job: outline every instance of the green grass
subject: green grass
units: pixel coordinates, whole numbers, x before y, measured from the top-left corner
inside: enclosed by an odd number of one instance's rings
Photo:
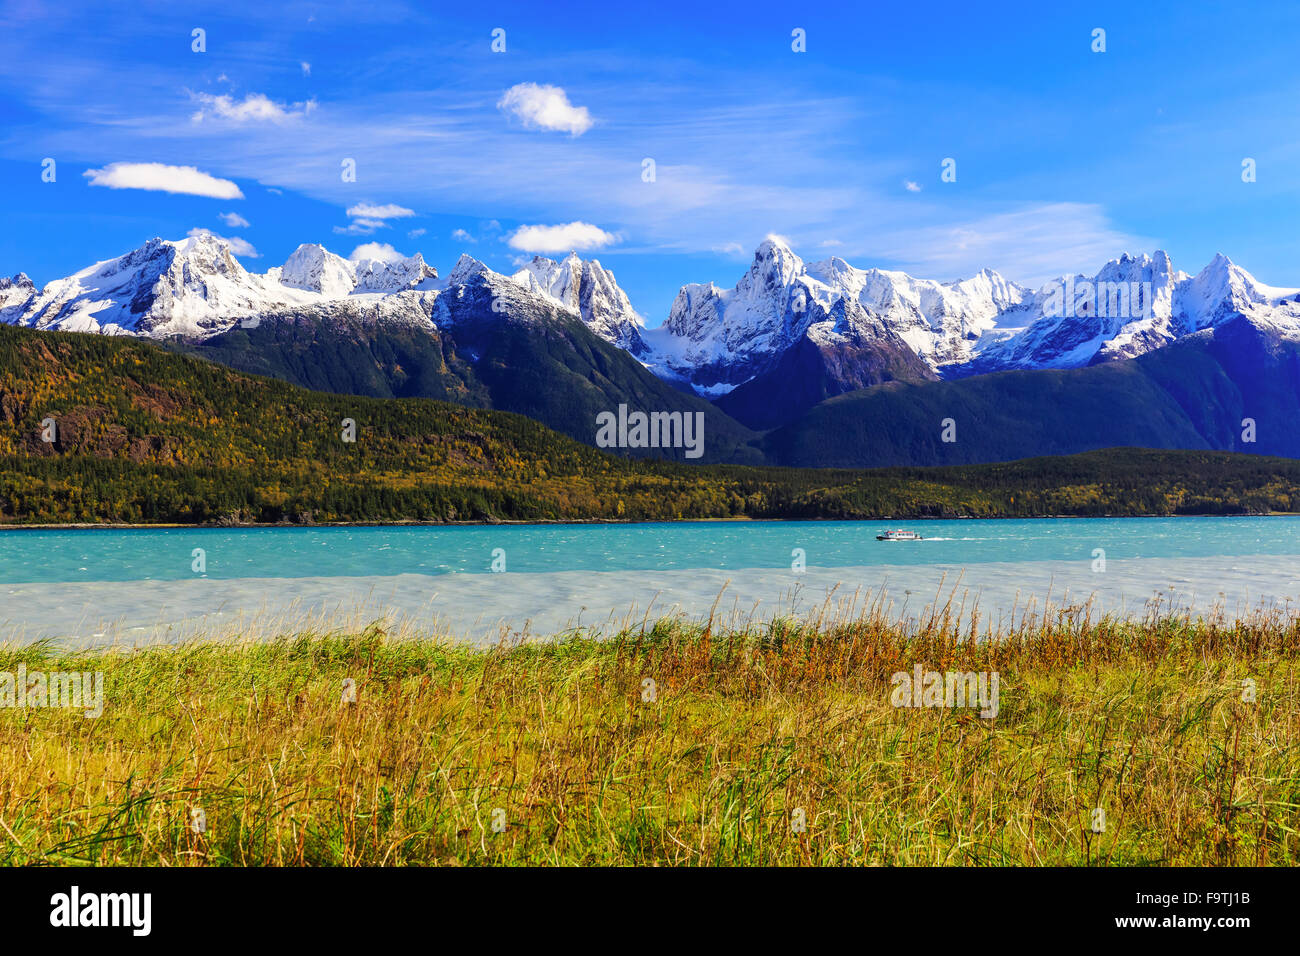
[[[1294,865],[1300,862],[1300,626],[1291,618],[1087,622],[1078,608],[977,643],[942,614],[906,632],[873,610],[851,620],[804,623],[781,620],[726,633],[666,620],[601,643],[574,633],[547,643],[477,650],[369,628],[360,633],[300,634],[265,643],[227,640],[137,649],[68,650],[49,643],[0,651],[0,670],[103,670],[106,682],[104,715],[95,720],[57,709],[0,710],[0,862],[7,864],[279,865],[529,864]],[[931,670],[998,671],[1001,712],[991,721],[964,709],[903,709],[890,706],[890,675],[919,663]],[[344,679],[356,681],[357,703],[341,702]],[[206,812],[204,833],[189,826],[194,807]],[[1244,678],[1257,682],[1256,702],[1243,701]],[[1092,810],[1105,810],[1105,831],[1093,833]],[[790,826],[797,808],[807,819],[806,833]],[[655,701],[642,699],[645,679],[656,683]],[[504,832],[492,829],[497,808],[504,812]]]

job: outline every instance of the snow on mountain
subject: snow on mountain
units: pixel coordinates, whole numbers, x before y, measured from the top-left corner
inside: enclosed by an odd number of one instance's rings
[[[1020,302],[1027,290],[988,270],[962,282],[948,283],[913,278],[901,272],[857,269],[838,257],[807,265],[782,241],[771,236],[757,248],[753,264],[731,291],[710,284],[683,285],[663,326],[645,333],[653,353],[649,363],[663,368],[665,373],[689,381],[703,394],[722,394],[759,373],[770,357],[781,353],[806,336],[820,343],[848,333],[857,341],[897,336],[933,368],[968,359],[979,336],[994,325],[996,315]],[[860,308],[841,312],[854,327],[837,329],[828,316],[839,300],[854,301]]]
[[[356,278],[355,291],[389,293],[409,289],[430,289],[436,287],[433,282],[437,277],[437,271],[427,264],[419,252],[413,256],[388,259],[364,258],[352,262]]]
[[[723,290],[711,283],[682,286],[663,325],[644,334],[651,353],[646,364],[659,374],[688,381],[702,395],[721,395],[757,374],[808,330],[811,304],[820,290],[814,290],[805,279],[804,263],[782,242],[771,237],[758,246],[751,266],[732,290]]]
[[[318,293],[330,297],[338,297],[350,294],[356,286],[357,280],[352,263],[317,244],[302,244],[293,252],[280,269],[279,278],[282,284],[290,287]]]
[[[1105,264],[1096,275],[1062,276],[1034,292],[987,269],[966,280],[944,282],[918,278],[893,270],[857,268],[837,257],[805,265],[784,242],[771,237],[759,246],[749,269],[732,290],[709,284],[683,285],[663,326],[643,333],[651,352],[642,360],[659,374],[687,382],[703,395],[720,396],[773,366],[776,358],[806,337],[818,345],[851,340],[857,344],[897,336],[936,373],[951,377],[1013,369],[1069,368],[1141,355],[1186,335],[1242,315],[1279,337],[1300,339],[1300,297],[1295,291],[1266,286],[1220,255],[1195,277],[1175,269],[1167,253],[1122,256]],[[836,323],[827,324],[834,304],[844,299],[861,306]]]
[[[95,264],[71,276],[49,283],[25,305],[20,316],[8,320],[37,328],[155,336],[180,335],[206,335],[230,327],[239,318],[288,301],[309,301],[306,293],[288,289],[275,278],[248,273],[230,252],[228,243],[206,234],[179,241],[153,239],[127,255]]]
[[[35,293],[35,287],[30,278],[23,273],[19,273],[11,278],[0,276],[0,322],[10,321],[5,317],[7,312],[17,313]]]
[[[283,265],[262,274],[248,272],[232,254],[228,242],[206,233],[179,241],[155,239],[125,255],[97,263],[69,277],[53,281],[37,292],[23,275],[0,286],[0,321],[39,328],[159,337],[204,337],[224,331],[244,320],[313,307],[365,293],[394,294],[409,290],[433,290],[437,273],[418,254],[407,259],[348,261],[314,244],[300,245]]]
[[[544,321],[557,304],[605,340],[631,353],[656,374],[715,398],[746,382],[798,366],[791,348],[814,346],[832,366],[838,353],[845,384],[877,368],[895,369],[897,374],[954,377],[1008,369],[1067,368],[1141,355],[1169,342],[1242,316],[1276,337],[1300,340],[1300,292],[1266,286],[1220,254],[1195,276],[1176,270],[1167,253],[1118,257],[1092,276],[1064,276],[1033,292],[987,269],[960,281],[940,282],[890,270],[857,268],[838,257],[807,264],[776,236],[760,244],[747,271],[730,290],[711,283],[682,285],[663,326],[648,330],[610,271],[572,253],[559,262],[539,256],[509,277],[463,255],[444,282],[421,256],[345,259],[316,244],[301,244],[283,265],[259,274],[246,271],[224,240],[204,233],[181,241],[157,240],[37,289],[24,274],[0,279],[0,321],[39,328],[161,337],[205,337],[273,317],[328,315],[441,324],[467,316],[507,312],[525,322]]]
[[[1184,278],[1175,294],[1179,320],[1185,334],[1218,325],[1240,314],[1288,339],[1300,338],[1300,290],[1272,287],[1262,283],[1219,253],[1196,277]]]
[[[436,304],[435,321],[439,328],[454,326],[466,320],[478,322],[508,317],[526,323],[544,320],[548,311],[553,310],[556,304],[551,298],[526,287],[512,278],[496,272],[480,261],[466,254],[462,254],[448,277],[444,291],[439,296]]]
[[[968,360],[975,342],[994,325],[998,315],[1020,303],[1029,291],[991,270],[985,269],[972,278],[949,283],[915,278],[903,272],[878,269],[858,270],[837,257],[808,266],[808,273],[839,293],[855,299],[869,311],[881,316],[883,322],[934,368]]]
[[[643,339],[644,325],[642,318],[633,308],[628,297],[618,285],[612,272],[603,268],[598,260],[582,260],[572,251],[561,263],[537,255],[520,270],[512,275],[511,279],[525,288],[554,300],[570,311],[578,313],[589,328],[603,339],[635,355],[642,355],[648,350]]]
[[[975,357],[960,373],[969,374],[1008,369],[1070,368],[1141,355],[1182,337],[1242,316],[1284,338],[1300,338],[1300,303],[1294,301],[1295,291],[1265,286],[1220,254],[1195,277],[1175,269],[1166,252],[1158,251],[1152,256],[1126,254],[1107,263],[1095,276],[1074,275],[1054,280],[998,317],[999,335],[977,344]]]

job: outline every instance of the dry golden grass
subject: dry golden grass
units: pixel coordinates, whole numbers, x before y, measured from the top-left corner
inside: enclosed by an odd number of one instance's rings
[[[663,620],[600,642],[572,634],[548,643],[475,650],[370,628],[351,633],[305,633],[269,642],[217,641],[129,650],[70,651],[48,644],[0,650],[0,669],[104,671],[105,713],[96,720],[58,709],[0,709],[0,855],[5,863],[206,865],[595,864],[734,864],[1083,865],[1300,863],[1299,623],[1282,614],[1200,620],[1154,615],[1145,621],[1089,620],[1086,609],[1059,611],[984,641],[941,612],[910,628],[891,623],[877,607],[841,620],[777,621],[727,630]],[[1000,714],[990,721],[967,709],[903,709],[890,706],[890,675],[919,663],[929,670],[998,671]],[[357,703],[341,703],[343,680],[356,680]],[[204,833],[189,825],[195,807],[207,814]],[[1093,809],[1105,810],[1105,831],[1092,832]],[[1255,703],[1242,700],[1246,677],[1257,685]],[[643,700],[644,679],[655,681],[655,701]],[[796,809],[807,818],[805,833],[791,826]]]

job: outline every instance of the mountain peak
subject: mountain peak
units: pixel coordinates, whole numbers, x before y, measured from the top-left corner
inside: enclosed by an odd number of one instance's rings
[[[756,257],[766,257],[780,252],[793,253],[792,248],[786,239],[778,234],[773,233],[767,235],[756,249]]]
[[[463,252],[448,277],[448,284],[463,284],[482,273],[491,271],[485,264]]]
[[[340,297],[350,294],[356,285],[356,278],[352,264],[316,243],[305,243],[298,246],[280,269],[280,282],[287,286],[320,293],[332,297]]]
[[[421,253],[417,252],[413,256],[387,255],[380,257],[366,257],[354,258],[351,263],[356,279],[355,291],[388,293],[418,288],[428,280],[437,278],[437,271],[426,263]]]
[[[789,286],[804,270],[804,263],[780,236],[770,235],[757,247],[753,262],[747,275],[742,281],[741,286],[753,286],[757,283],[768,289]]]
[[[636,355],[642,354],[647,348],[640,335],[643,324],[627,296],[617,284],[612,272],[605,270],[597,260],[583,260],[573,251],[560,262],[537,255],[509,278],[515,283],[534,293],[552,300],[571,312],[577,313],[588,327],[600,337]]]

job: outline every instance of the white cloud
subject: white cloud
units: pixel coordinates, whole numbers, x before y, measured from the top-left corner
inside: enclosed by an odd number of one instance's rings
[[[454,240],[475,244],[477,241],[470,233],[463,229],[458,228],[452,232],[450,238]]]
[[[561,87],[531,83],[520,83],[508,89],[497,104],[498,108],[519,118],[526,127],[569,132],[574,136],[582,135],[594,124],[586,107],[576,107],[570,102],[566,93]]]
[[[311,63],[304,61],[300,63],[300,66],[303,76],[311,76]]]
[[[90,169],[83,173],[92,186],[103,186],[115,189],[136,189],[202,196],[225,199],[243,199],[243,194],[234,182],[214,177],[191,166],[175,166],[158,163],[130,163],[121,162],[111,164],[101,169]]]
[[[394,204],[386,204],[380,205],[361,203],[348,208],[346,213],[349,218],[362,218],[382,220],[397,218],[405,218],[414,216],[415,212],[411,209]]]
[[[212,117],[229,120],[237,123],[252,122],[264,122],[281,123],[308,115],[317,107],[315,99],[291,104],[278,104],[264,94],[256,93],[247,94],[241,102],[226,94],[215,95],[204,93],[191,94],[203,106],[191,116],[193,121],[199,122]]]
[[[712,246],[712,251],[721,255],[736,256],[745,254],[745,250],[741,243],[735,241],[732,241]]]
[[[923,190],[922,188],[917,182],[908,180],[903,183],[905,189],[910,192],[917,193]]]
[[[351,261],[355,262],[367,259],[376,259],[388,263],[395,262],[406,258],[403,254],[394,249],[392,245],[385,243],[372,242],[359,245],[353,251],[350,256]]]
[[[821,242],[820,245],[823,248],[831,248],[844,245],[840,240],[834,239],[828,239]]]
[[[408,238],[415,239],[420,237],[426,234],[427,229],[423,228],[419,228],[408,231]]]
[[[555,225],[525,225],[516,230],[508,239],[509,246],[527,252],[544,253],[584,250],[603,247],[617,241],[619,237],[585,221]]]
[[[225,225],[231,228],[249,228],[252,224],[238,213],[232,212],[227,213],[220,213],[218,217],[222,220]]]
[[[197,227],[188,231],[187,235],[191,237],[210,236],[228,245],[236,256],[248,258],[260,258],[260,254],[251,243],[241,237],[224,237],[216,234],[207,229]]]
[[[381,220],[363,218],[353,220],[347,227],[336,226],[332,229],[336,234],[353,235],[369,235],[382,228],[388,228],[388,224]]]

